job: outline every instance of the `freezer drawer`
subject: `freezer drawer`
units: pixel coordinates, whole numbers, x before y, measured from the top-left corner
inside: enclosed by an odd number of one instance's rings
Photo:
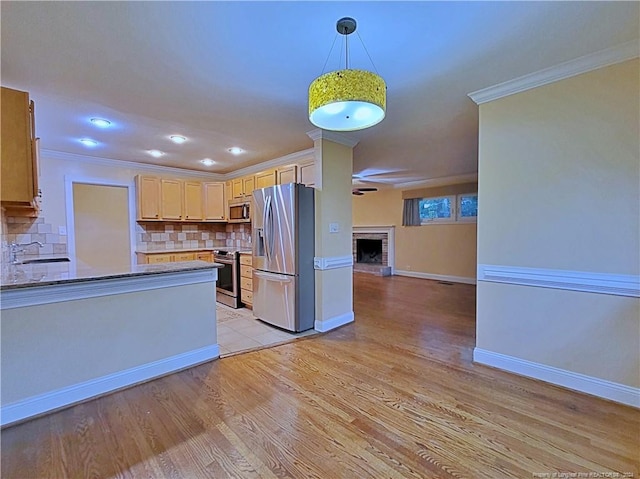
[[[266,272],[254,270],[253,279],[253,315],[266,322],[290,331],[299,331],[296,321],[296,277],[287,275]]]

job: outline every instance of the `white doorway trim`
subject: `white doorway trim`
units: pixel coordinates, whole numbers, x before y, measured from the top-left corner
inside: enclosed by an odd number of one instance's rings
[[[75,226],[74,208],[73,197],[73,183],[106,186],[110,186],[123,187],[127,188],[128,198],[129,230],[130,248],[130,263],[132,267],[136,264],[136,231],[135,227],[136,223],[136,211],[135,190],[133,181],[113,180],[92,177],[69,175],[65,175],[65,200],[67,224],[67,246],[72,268],[76,269]]]

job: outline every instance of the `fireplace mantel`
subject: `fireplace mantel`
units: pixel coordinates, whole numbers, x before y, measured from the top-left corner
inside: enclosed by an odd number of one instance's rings
[[[388,243],[388,256],[387,263],[391,270],[391,275],[395,274],[395,226],[391,225],[387,225],[383,226],[352,226],[352,233],[386,234]]]

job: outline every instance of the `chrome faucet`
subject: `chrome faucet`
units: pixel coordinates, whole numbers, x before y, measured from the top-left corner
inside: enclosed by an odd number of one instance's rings
[[[24,248],[32,245],[37,244],[42,248],[43,244],[38,241],[32,241],[34,242],[23,244],[10,243],[10,258],[11,264],[17,264],[21,263],[17,260],[17,253],[24,251]]]

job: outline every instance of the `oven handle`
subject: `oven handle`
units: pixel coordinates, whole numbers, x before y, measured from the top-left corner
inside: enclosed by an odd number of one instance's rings
[[[234,264],[234,260],[231,260],[223,259],[219,257],[214,257],[214,262],[218,262],[219,263],[232,265]]]

